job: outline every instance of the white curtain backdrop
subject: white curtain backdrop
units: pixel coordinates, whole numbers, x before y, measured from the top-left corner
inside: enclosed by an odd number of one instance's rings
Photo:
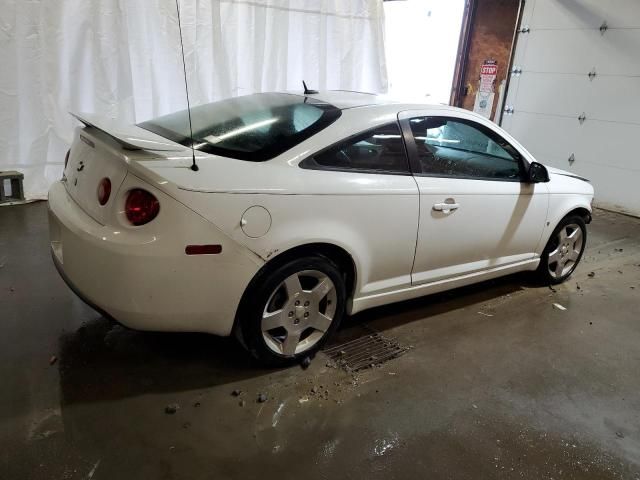
[[[187,107],[175,0],[0,0],[0,171],[17,170],[24,173],[27,198],[45,198],[49,185],[61,176],[64,159],[76,123],[67,112],[94,112],[137,122]],[[382,0],[180,0],[184,46],[192,105],[228,97],[261,91],[300,90],[303,78],[311,88],[386,92],[387,84],[383,39],[384,23]]]

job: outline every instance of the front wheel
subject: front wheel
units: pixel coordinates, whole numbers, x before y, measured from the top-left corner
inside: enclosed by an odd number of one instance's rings
[[[564,218],[556,228],[553,233],[541,257],[541,261],[538,269],[538,273],[541,279],[546,282],[552,284],[558,284],[564,282],[574,271],[581,259],[585,248],[587,235],[585,222],[580,216],[570,216]]]
[[[344,278],[336,265],[327,258],[319,256],[310,256],[285,263],[260,275],[247,292],[240,320],[243,338],[250,352],[261,362],[272,365],[283,365],[315,353],[337,327],[344,314],[346,299],[346,294]]]

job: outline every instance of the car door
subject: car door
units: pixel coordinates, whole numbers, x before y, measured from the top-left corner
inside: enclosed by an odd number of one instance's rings
[[[339,234],[342,240],[353,249],[352,254],[357,267],[355,302],[359,302],[359,297],[371,297],[411,286],[411,271],[414,257],[417,232],[419,201],[418,189],[409,167],[406,150],[395,112],[389,116],[390,122],[348,137],[308,157],[299,164],[304,169],[316,170],[306,181],[312,190],[314,184],[322,183],[322,209],[314,208],[312,214],[316,225],[335,225],[333,235]],[[296,202],[302,211],[308,211],[304,204],[304,196]]]
[[[399,114],[413,172],[419,188],[420,204],[420,217],[412,279],[413,284],[428,283],[524,262],[533,258],[546,220],[548,201],[548,190],[545,184],[530,183],[525,180],[528,163],[520,152],[487,124],[476,121],[473,117],[447,111],[445,115],[431,112],[406,111]]]

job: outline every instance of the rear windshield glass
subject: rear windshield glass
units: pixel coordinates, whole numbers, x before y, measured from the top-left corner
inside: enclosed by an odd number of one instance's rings
[[[193,147],[201,151],[222,156],[253,161],[264,161],[275,157],[305,140],[334,122],[340,115],[340,110],[332,105],[299,95],[278,93],[261,93],[224,100],[191,108],[191,117],[193,129]],[[188,109],[139,124],[140,127],[188,147],[192,145],[189,129]]]

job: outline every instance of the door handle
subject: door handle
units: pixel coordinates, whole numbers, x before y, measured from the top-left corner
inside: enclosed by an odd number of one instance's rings
[[[448,212],[456,210],[461,206],[457,203],[437,203],[433,205],[433,210],[437,211],[441,211],[445,213],[450,213]]]

